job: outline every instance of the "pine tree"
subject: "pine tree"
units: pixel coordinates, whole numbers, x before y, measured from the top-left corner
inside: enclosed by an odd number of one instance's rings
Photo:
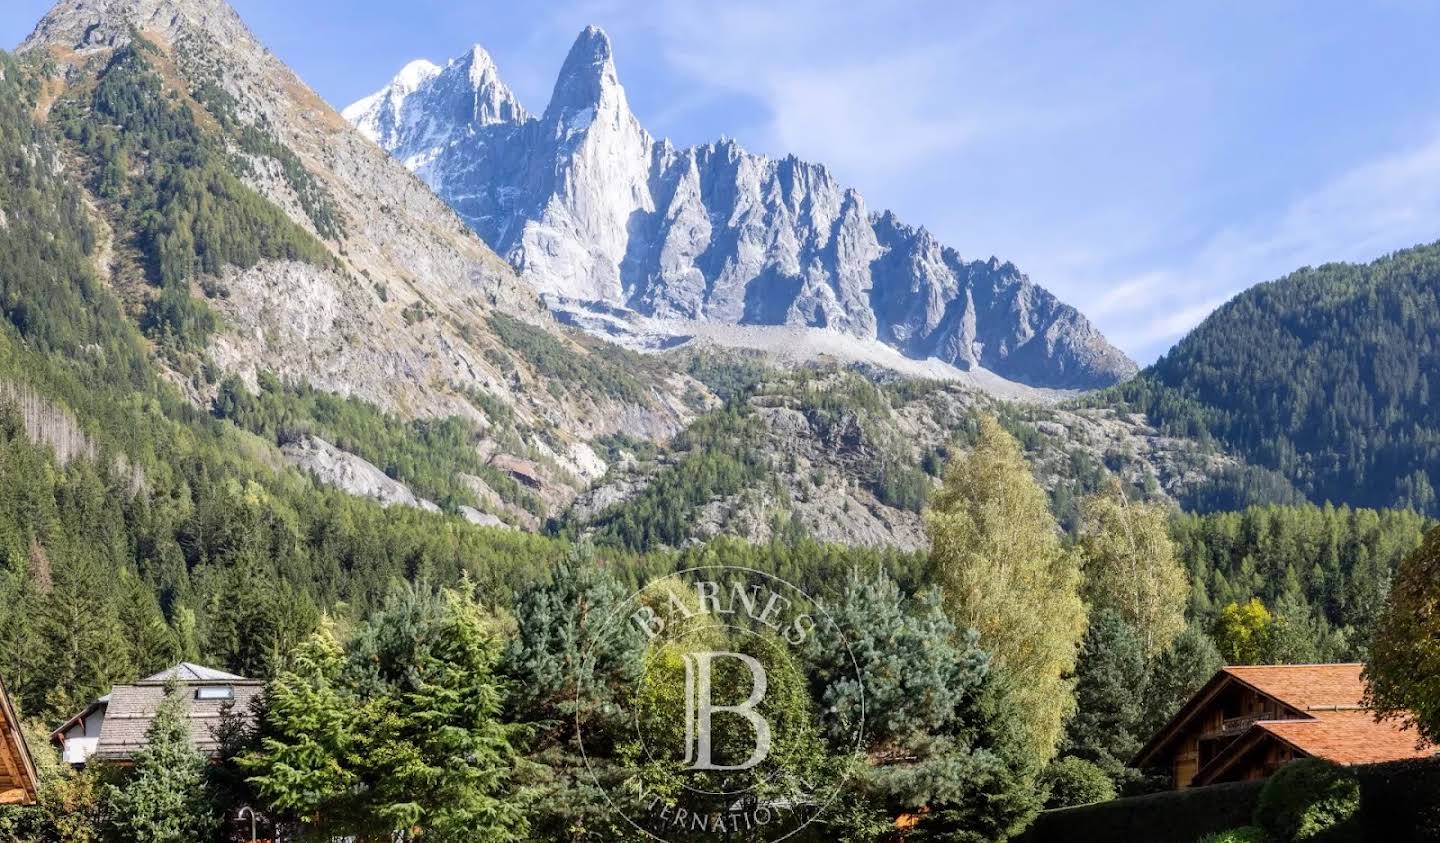
[[[1144,694],[1145,710],[1139,731],[1143,735],[1155,734],[1223,665],[1223,659],[1213,640],[1202,628],[1192,625],[1187,627],[1151,665],[1148,683]]]
[[[848,650],[819,635],[806,639],[805,652],[822,720],[836,754],[851,750],[857,725],[863,725],[865,764],[844,801],[847,807],[829,821],[838,833],[849,834],[878,823],[875,838],[892,833],[897,816],[923,810],[925,818],[916,834],[938,833],[941,828],[958,839],[996,839],[1023,825],[1035,807],[1026,757],[995,730],[994,709],[1003,690],[995,684],[988,654],[979,648],[974,630],[957,630],[932,590],[918,597],[906,596],[884,570],[868,573],[852,569],[830,614],[844,636]]]
[[[538,840],[632,839],[632,830],[608,803],[628,773],[614,758],[616,743],[632,735],[633,722],[616,715],[626,710],[617,704],[633,692],[642,671],[646,641],[635,625],[607,623],[626,598],[626,589],[596,564],[588,549],[581,549],[553,567],[549,579],[524,587],[514,601],[515,628],[500,669],[511,689],[506,718],[526,726],[522,749],[534,766],[528,767],[526,816]],[[584,731],[584,755],[577,742],[577,721]],[[596,785],[597,777],[607,783],[604,791]],[[582,679],[581,655],[587,656]]]
[[[133,770],[122,784],[107,786],[107,803],[111,824],[121,839],[162,843],[200,843],[214,838],[220,825],[220,810],[213,802],[207,778],[209,765],[207,758],[192,745],[186,710],[187,702],[175,684],[165,688],[166,698],[158,709],[146,734],[147,745],[135,753]]]
[[[1148,677],[1144,640],[1128,620],[1113,610],[1103,609],[1093,616],[1077,667],[1076,712],[1067,725],[1062,754],[1079,758],[1094,764],[1122,790],[1136,778],[1127,765],[1147,736],[1141,730]]]
[[[293,653],[292,666],[267,686],[259,719],[255,748],[235,759],[240,770],[249,775],[248,782],[276,813],[305,821],[320,831],[347,832],[343,806],[358,784],[365,757],[371,750],[372,735],[365,726],[374,717],[340,682],[345,655],[328,622]]]
[[[406,680],[395,684],[382,706],[384,715],[377,725],[375,751],[367,776],[372,788],[371,810],[393,830],[422,828],[428,840],[491,843],[524,839],[527,824],[513,793],[512,774],[517,756],[511,742],[512,729],[499,720],[503,699],[495,671],[500,654],[494,628],[471,596],[448,590],[441,594],[444,609],[436,626],[412,630],[427,640],[427,651],[417,663],[391,666],[406,673]],[[405,611],[396,612],[384,610],[373,626],[382,635],[400,633],[404,627],[383,631],[387,619],[407,617]],[[357,648],[358,658],[365,658],[366,648]]]
[[[397,583],[381,609],[365,625],[347,654],[325,629],[296,653],[295,665],[268,688],[256,748],[236,760],[251,786],[283,817],[301,821],[330,835],[407,839],[418,834],[429,840],[498,842],[522,839],[527,827],[511,782],[516,759],[510,727],[501,721],[502,692],[494,671],[500,655],[494,625],[469,595]]]
[[[1053,756],[1066,719],[1074,708],[1072,675],[1086,623],[1086,610],[1080,596],[1081,575],[1076,554],[1063,546],[1045,494],[1034,480],[1016,442],[993,418],[982,418],[977,443],[969,454],[953,461],[927,515],[933,577],[943,590],[945,605],[958,628],[978,630],[982,647],[993,656],[997,668],[1007,674],[1016,706],[1029,733],[1027,746],[1039,765]]]

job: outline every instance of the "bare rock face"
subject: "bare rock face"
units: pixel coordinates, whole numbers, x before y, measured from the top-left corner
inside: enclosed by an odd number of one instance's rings
[[[829,328],[860,339],[879,340],[916,359],[937,358],[965,369],[982,368],[1026,385],[1065,388],[1108,386],[1132,375],[1137,368],[1077,311],[1034,284],[1009,262],[964,260],[925,231],[902,224],[891,213],[871,213],[858,193],[837,183],[823,166],[788,157],[780,161],[749,153],[729,139],[683,150],[653,139],[629,110],[606,34],[592,26],[581,33],[564,64],[545,112],[533,117],[520,106],[479,47],[443,67],[412,62],[386,88],[346,109],[344,116],[428,182],[479,235],[561,309],[623,308],[662,319]]]
[[[430,501],[419,498],[404,484],[391,478],[378,468],[360,457],[341,450],[322,439],[308,435],[301,441],[283,446],[282,453],[291,464],[312,475],[318,481],[335,487],[355,496],[373,499],[383,506],[403,505],[438,513],[439,507]]]

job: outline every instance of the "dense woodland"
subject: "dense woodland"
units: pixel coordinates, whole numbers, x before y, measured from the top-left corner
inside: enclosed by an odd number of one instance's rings
[[[1254,287],[1224,305],[1142,375],[1097,401],[1123,401],[1145,412],[1164,429],[1177,435],[1212,438],[1259,467],[1273,471],[1314,502],[1345,502],[1359,506],[1407,508],[1440,516],[1440,385],[1433,381],[1440,361],[1440,243],[1401,251],[1367,264],[1331,264],[1300,270],[1280,280]],[[1274,478],[1249,478],[1244,491],[1253,499],[1286,494]],[[1225,506],[1229,495],[1205,501],[1216,509]]]
[[[31,119],[39,85],[7,55],[0,62],[0,395],[29,394],[29,413],[0,400],[0,670],[35,732],[47,790],[40,810],[0,812],[0,840],[202,840],[218,834],[213,818],[236,804],[262,804],[277,822],[362,839],[497,840],[626,839],[563,727],[576,680],[567,660],[592,631],[586,621],[652,576],[718,562],[774,573],[828,601],[865,664],[868,737],[857,758],[846,750],[833,712],[856,708],[829,651],[806,652],[796,711],[816,740],[788,761],[799,775],[854,767],[846,799],[812,832],[815,839],[887,840],[902,816],[915,840],[1003,840],[1040,808],[1155,787],[1125,763],[1152,729],[1223,662],[1349,659],[1366,654],[1399,565],[1433,524],[1415,512],[1294,504],[1203,514],[1171,513],[1096,475],[1060,512],[1034,479],[1009,424],[978,415],[955,433],[957,447],[918,466],[882,459],[873,479],[882,500],[924,512],[934,550],[919,554],[825,546],[792,534],[760,546],[725,540],[675,549],[698,502],[764,478],[766,463],[742,447],[747,417],[740,404],[758,374],[744,367],[691,368],[730,403],[684,433],[674,466],[631,505],[611,513],[591,543],[472,526],[459,517],[357,500],[279,466],[275,447],[311,432],[328,437],[452,508],[468,500],[449,472],[485,470],[473,453],[474,430],[452,421],[403,422],[362,403],[263,377],[257,393],[219,377],[211,406],[182,398],[156,363],[157,347],[201,348],[212,323],[196,290],[217,268],[277,257],[325,261],[320,243],[247,188],[188,105],[167,92],[139,46],[117,52],[94,86],[56,104],[56,136]],[[1431,251],[1418,250],[1366,268],[1323,268],[1232,305],[1125,394],[1171,424],[1231,444],[1315,498],[1400,504],[1435,514],[1434,475],[1384,479],[1381,465],[1437,465],[1423,370],[1434,368]],[[157,719],[152,747],[131,772],[59,770],[42,734],[107,689],[183,658],[272,681],[255,728],[230,734],[223,763],[212,767],[189,751],[174,711]],[[142,313],[128,312],[93,269],[96,234],[60,160],[84,161],[90,188],[154,284]],[[1265,367],[1221,355],[1274,346],[1229,327],[1243,309],[1329,343],[1343,364],[1299,348],[1274,369],[1276,382],[1247,395],[1225,366]],[[533,330],[497,318],[513,350],[556,379],[625,392],[623,351],[587,370]],[[641,654],[635,641],[612,641],[599,693],[622,694]],[[802,395],[804,412],[820,424],[844,406],[887,400],[879,389]],[[615,784],[632,763],[619,745],[594,765]],[[60,430],[90,445],[62,460],[45,441]],[[1356,389],[1335,394],[1320,365],[1355,373]]]

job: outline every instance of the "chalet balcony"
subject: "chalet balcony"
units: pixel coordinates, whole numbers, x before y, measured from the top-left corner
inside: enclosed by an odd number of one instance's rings
[[[1207,740],[1225,738],[1233,739],[1246,731],[1255,723],[1261,720],[1274,718],[1273,714],[1259,713],[1243,716],[1223,719],[1219,728],[1200,734],[1200,740]]]

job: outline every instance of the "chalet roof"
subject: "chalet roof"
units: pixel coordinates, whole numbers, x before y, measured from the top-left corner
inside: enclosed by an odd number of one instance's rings
[[[1350,707],[1364,706],[1365,684],[1362,677],[1363,665],[1356,663],[1336,664],[1230,666],[1221,671],[1236,678],[1264,694],[1301,711],[1319,708]]]
[[[139,684],[127,686],[114,686],[95,754],[96,758],[115,761],[129,760],[148,743],[146,737],[158,709],[166,697],[166,687],[160,684]],[[194,699],[192,694],[185,698],[192,743],[204,753],[213,754],[221,748],[215,731],[230,700]],[[233,689],[233,712],[244,716],[249,710],[250,702],[264,690],[261,683],[246,680],[230,684]]]
[[[1365,710],[1316,711],[1309,719],[1258,721],[1196,773],[1192,783],[1200,786],[1224,780],[1222,776],[1239,762],[1276,741],[1294,750],[1298,756],[1321,758],[1343,764],[1365,764],[1432,757],[1436,748],[1426,744],[1413,732],[1404,729],[1394,721],[1376,721],[1372,712]]]
[[[97,710],[104,709],[104,718],[95,755],[99,759],[123,761],[131,759],[136,751],[146,745],[145,737],[160,703],[164,700],[166,687],[173,681],[180,686],[187,702],[192,742],[205,753],[214,753],[219,747],[214,731],[229,700],[217,699],[197,699],[194,690],[199,687],[222,686],[232,689],[233,711],[241,716],[249,713],[251,701],[263,692],[264,682],[243,677],[197,664],[183,662],[130,685],[115,685],[109,694],[98,699],[60,726],[50,737],[53,742],[64,744],[68,730]]]
[[[1254,725],[1310,756],[1323,758],[1344,764],[1374,763],[1412,758],[1431,757],[1435,752],[1434,747],[1427,746],[1414,731],[1404,729],[1394,720],[1376,721],[1371,710],[1316,712],[1317,720],[1262,721]]]
[[[1206,767],[1212,772],[1229,763],[1228,758],[1243,752],[1268,735],[1284,742],[1301,753],[1345,763],[1364,763],[1430,756],[1434,749],[1417,749],[1417,737],[1392,721],[1376,723],[1372,712],[1365,707],[1363,665],[1356,663],[1328,664],[1232,666],[1223,668],[1158,732],[1131,763],[1139,768],[1150,764],[1178,736],[1191,719],[1202,714],[1205,706],[1229,685],[1240,683],[1296,712],[1294,719],[1258,721]]]
[[[32,759],[20,728],[19,719],[2,680],[0,680],[0,804],[34,804],[38,795],[37,776]]]
[[[172,667],[141,680],[136,684],[165,683],[174,680],[182,683],[205,682],[254,682],[240,676],[189,662],[182,662]]]

